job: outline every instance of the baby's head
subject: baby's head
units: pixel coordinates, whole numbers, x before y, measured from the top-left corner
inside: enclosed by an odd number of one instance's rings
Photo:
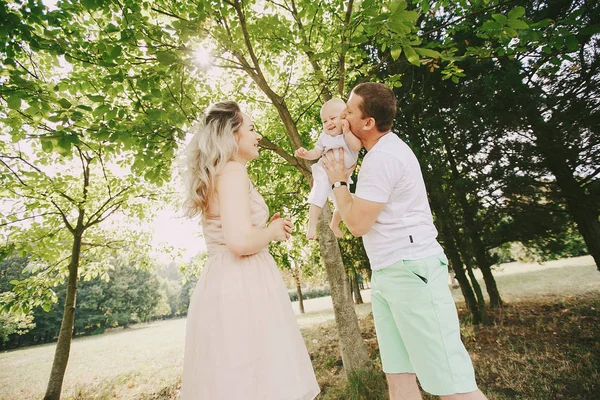
[[[335,98],[330,100],[323,104],[322,108],[320,113],[324,132],[332,136],[336,136],[342,133],[341,117],[346,107],[345,102],[339,98]]]

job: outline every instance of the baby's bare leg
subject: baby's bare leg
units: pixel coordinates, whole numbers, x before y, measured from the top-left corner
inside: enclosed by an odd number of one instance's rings
[[[340,227],[341,219],[342,221],[341,216],[339,212],[336,207],[333,213],[332,219],[330,223],[330,227],[334,233],[337,238],[339,238],[343,237],[343,233]]]
[[[308,227],[306,235],[307,239],[312,240],[316,239],[317,228],[317,224],[321,211],[321,207],[311,203],[309,211],[309,218]]]

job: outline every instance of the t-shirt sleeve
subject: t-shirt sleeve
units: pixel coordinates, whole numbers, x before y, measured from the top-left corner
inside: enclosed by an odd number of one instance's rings
[[[381,203],[387,203],[395,186],[402,176],[403,171],[400,161],[392,155],[384,152],[377,152],[363,161],[358,177],[355,195],[360,198],[366,200]]]
[[[323,139],[325,134],[326,133],[322,132],[319,137],[317,142],[316,143],[314,147],[322,151],[324,148],[324,139]]]

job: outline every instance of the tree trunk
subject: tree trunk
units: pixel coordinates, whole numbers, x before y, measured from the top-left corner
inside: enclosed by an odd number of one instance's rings
[[[440,229],[440,235],[443,242],[447,257],[459,283],[466,305],[472,316],[474,324],[480,324],[483,320],[480,308],[472,288],[466,275],[463,264],[455,237],[460,238],[461,233],[459,232],[450,216],[452,214],[442,187],[433,187],[430,193],[430,201],[431,207],[436,216],[436,221]],[[431,182],[437,182],[433,178]]]
[[[368,281],[369,283],[369,288],[371,288],[372,272],[372,268],[371,270],[370,265],[367,270]]]
[[[447,254],[452,268],[456,275],[456,279],[458,280],[465,302],[467,308],[472,315],[474,324],[480,324],[482,321],[482,315],[474,292],[465,273],[464,266],[459,253],[454,242],[451,238],[446,238],[444,242]]]
[[[366,368],[371,369],[372,365],[358,326],[358,322],[351,299],[347,293],[347,286],[346,275],[337,240],[328,225],[332,216],[330,207],[326,204],[319,218],[317,230],[321,254],[326,270],[330,285],[336,323],[340,340],[342,359],[346,374]],[[271,101],[277,111],[286,130],[287,135],[293,149],[303,146],[296,123],[287,106],[284,98],[276,93],[270,86],[263,74],[257,57],[254,51],[247,28],[243,9],[239,1],[233,4],[236,11],[248,54],[251,60],[251,65],[241,52],[233,51],[234,56],[239,60],[242,67],[248,75]],[[312,186],[312,180],[309,161],[294,157],[281,147],[263,138],[261,142],[263,146],[274,151],[299,170]],[[227,44],[223,46],[228,49]]]
[[[594,200],[580,185],[574,176],[575,171],[569,166],[566,157],[561,156],[565,152],[561,152],[554,143],[559,141],[555,138],[558,134],[552,127],[539,132],[541,128],[535,129],[538,147],[545,159],[548,168],[556,178],[556,181],[565,199],[569,213],[573,218],[577,226],[578,230],[582,236],[590,253],[595,261],[598,271],[600,271],[600,222],[598,219],[600,213],[598,204]]]
[[[353,299],[354,295],[354,290],[353,277],[347,274],[347,272],[346,271],[347,281],[348,294],[351,299]]]
[[[69,273],[66,297],[62,321],[54,358],[49,380],[44,400],[59,400],[60,398],[64,377],[70,353],[70,349],[73,333],[78,273],[78,269],[80,257],[82,237],[83,231],[78,229],[74,233],[74,238],[71,258],[69,266]]]
[[[484,297],[480,286],[474,274],[470,259],[465,259],[465,264],[467,269],[468,275],[471,281],[471,284],[475,292],[478,302],[479,309],[480,311],[481,319],[484,325],[490,325],[490,321],[489,317],[487,313],[487,309]]]
[[[502,306],[502,302],[495,280],[491,271],[491,264],[485,247],[478,231],[476,219],[476,211],[472,205],[468,201],[466,194],[461,185],[455,185],[454,189],[459,202],[463,210],[464,224],[468,236],[472,244],[472,248],[476,262],[482,272],[487,291],[490,298],[490,306],[494,308]],[[446,135],[442,135],[442,139],[451,169],[453,179],[457,182],[462,179],[456,164],[449,139]]]
[[[293,274],[295,280],[297,293],[298,296],[300,313],[304,315],[305,311],[303,301],[303,296],[301,288],[301,282],[298,273],[294,273],[296,274]]]
[[[346,375],[350,376],[353,372],[372,368],[372,364],[358,325],[358,319],[355,312],[352,299],[348,294],[348,283],[337,240],[329,227],[329,223],[332,216],[330,206],[326,204],[319,218],[317,229],[321,256],[324,262],[330,286],[336,323],[338,330],[342,360]]]
[[[354,296],[354,300],[355,304],[363,304],[364,302],[362,298],[359,285],[358,274],[355,267],[352,267],[353,272],[352,281],[353,290]]]

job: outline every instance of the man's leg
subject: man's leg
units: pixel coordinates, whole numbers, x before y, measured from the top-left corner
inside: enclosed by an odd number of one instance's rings
[[[387,298],[412,365],[423,390],[438,396],[479,395],[471,361],[460,338],[460,327],[455,305],[448,286],[447,261],[444,254],[417,260],[405,260],[392,267],[387,273],[390,283],[403,290],[396,290],[393,295]],[[448,397],[448,399],[477,399],[481,397]]]
[[[416,381],[416,374],[403,373],[393,374],[388,373],[386,376],[388,384],[390,400],[420,400],[422,399],[420,391]]]
[[[419,388],[416,382],[416,377],[407,352],[390,308],[390,304],[386,300],[386,296],[391,292],[397,291],[396,286],[389,286],[388,277],[391,266],[382,270],[373,271],[371,285],[371,292],[372,310],[383,370],[387,378],[390,400],[410,399],[421,400]]]

